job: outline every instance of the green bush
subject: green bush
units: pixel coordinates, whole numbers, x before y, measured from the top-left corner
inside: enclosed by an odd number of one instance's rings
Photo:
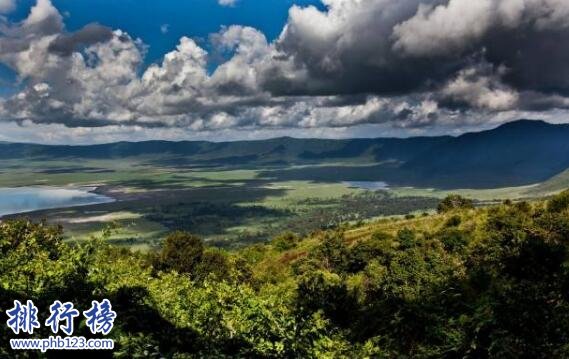
[[[195,274],[195,269],[201,264],[204,253],[204,244],[200,238],[191,234],[184,232],[175,232],[166,237],[166,238],[158,258],[158,267],[163,270],[174,270],[181,273]]]
[[[110,298],[117,315],[115,327],[109,337],[116,340],[115,357],[151,357],[184,358],[204,357],[331,358],[364,357],[393,358],[566,358],[569,352],[569,215],[566,191],[546,202],[505,204],[425,219],[419,223],[385,220],[351,232],[325,231],[301,240],[288,237],[234,251],[225,251],[207,247],[198,237],[177,231],[166,238],[161,250],[151,255],[152,261],[142,254],[112,247],[100,239],[72,245],[64,243],[61,228],[27,221],[0,222],[0,305],[3,311],[16,300],[32,299],[43,313],[55,299],[72,302],[81,310],[88,308],[92,299]],[[0,330],[0,357],[14,356],[8,344],[13,335],[5,325]],[[51,335],[48,328],[41,328],[32,336],[39,338]],[[76,323],[76,335],[89,336],[84,325]]]
[[[400,245],[400,248],[405,249],[411,248],[415,246],[416,244],[416,233],[412,230],[408,228],[404,228],[400,230],[399,230],[397,234],[397,239]]]
[[[437,234],[437,238],[441,241],[445,249],[450,252],[454,252],[462,250],[469,242],[470,240],[469,234],[465,232],[455,228],[446,228]]]
[[[343,233],[336,231],[327,233],[319,246],[315,248],[314,252],[312,253],[312,257],[318,261],[324,269],[333,272],[341,273],[347,271],[350,265],[350,252],[345,242]]]
[[[451,194],[446,197],[438,204],[437,209],[437,213],[445,213],[453,210],[462,209],[470,209],[474,208],[473,200],[455,194]]]
[[[447,219],[447,220],[445,223],[445,227],[456,227],[460,225],[462,221],[461,217],[458,215],[454,215]]]
[[[555,196],[550,200],[549,200],[547,204],[547,208],[549,212],[560,212],[566,210],[569,206],[569,190],[566,190]]]
[[[291,232],[285,232],[274,238],[271,242],[271,243],[277,250],[282,251],[289,250],[293,248],[297,245],[300,240],[300,238],[295,234]]]

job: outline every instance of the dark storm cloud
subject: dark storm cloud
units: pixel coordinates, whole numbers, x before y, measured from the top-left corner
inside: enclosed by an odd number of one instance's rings
[[[510,70],[503,77],[504,82],[520,90],[530,90],[548,93],[558,93],[569,94],[569,28],[554,30],[537,31],[527,28],[514,31],[495,31],[482,45],[487,49],[486,57],[489,62],[506,66]]]
[[[293,9],[286,30],[275,46],[282,52],[282,59],[292,60],[297,69],[305,71],[305,77],[293,77],[279,68],[270,68],[264,81],[265,88],[277,95],[324,95],[370,93],[389,95],[433,90],[442,85],[464,67],[470,65],[474,56],[496,68],[502,66],[508,69],[502,78],[504,83],[520,91],[528,90],[567,93],[569,89],[569,29],[561,15],[554,17],[555,11],[564,14],[568,6],[561,2],[543,0],[517,1],[484,0],[476,1],[431,1],[402,0],[398,1],[372,1],[352,2],[330,1],[327,14],[314,9]]]
[[[24,119],[39,123],[58,123],[70,127],[100,127],[116,123],[146,127],[184,127],[196,131],[248,128],[342,128],[366,124],[386,124],[403,128],[451,127],[449,123],[483,122],[497,115],[505,122],[525,111],[545,114],[555,109],[569,109],[569,0],[323,0],[325,9],[292,6],[286,24],[279,38],[270,43],[260,31],[245,26],[227,26],[209,37],[209,46],[203,47],[189,37],[182,37],[176,47],[159,62],[141,69],[146,45],[124,32],[93,23],[73,33],[65,31],[61,16],[49,0],[38,0],[29,17],[21,22],[0,27],[0,61],[14,69],[25,82],[25,88],[13,97],[0,101],[0,114],[6,118]]]
[[[78,31],[69,34],[64,34],[60,35],[49,45],[48,50],[53,53],[63,56],[68,56],[82,46],[87,46],[110,40],[113,35],[112,29],[108,27],[95,23],[87,25]]]
[[[288,73],[279,68],[269,69],[263,84],[276,95],[306,94],[313,95],[327,95],[365,93],[403,93],[420,86],[424,80],[425,68],[434,68],[431,60],[415,59],[404,60],[396,53],[391,50],[392,42],[390,38],[393,27],[400,21],[413,15],[417,8],[417,2],[409,1],[373,3],[369,1],[349,7],[337,2],[331,2],[328,13],[323,13],[313,8],[293,8],[290,13],[289,22],[283,34],[276,44],[276,48],[281,52],[281,58],[275,58],[276,65],[280,61],[292,61],[297,69],[305,71],[306,75],[302,77],[290,77]],[[437,71],[430,76],[437,77]],[[345,13],[343,20],[340,13]]]
[[[569,109],[569,98],[554,94],[550,95],[545,94],[532,91],[527,91],[522,94],[520,104],[521,102],[521,108],[528,111],[532,111],[536,112],[545,111],[552,109]]]
[[[275,58],[275,63],[282,61],[292,61],[297,69],[307,72],[304,77],[290,77],[288,73],[277,67],[269,69],[264,80],[264,86],[276,95],[308,94],[313,95],[327,95],[373,93],[392,95],[406,93],[423,88],[430,82],[444,80],[448,74],[459,68],[463,62],[461,58],[444,62],[428,57],[413,57],[405,56],[393,49],[394,40],[392,36],[394,27],[401,22],[413,16],[417,11],[420,1],[412,0],[401,1],[365,1],[358,3],[330,1],[327,14],[312,8],[293,8],[290,13],[289,22],[283,34],[276,44],[276,48],[281,52],[281,58]],[[425,1],[424,4],[437,4],[441,1]]]
[[[12,68],[18,68],[13,56],[30,49],[31,44],[40,39],[52,35],[61,33],[63,30],[63,25],[62,18],[58,11],[54,8],[48,0],[38,0],[37,4],[32,8],[29,15],[26,19],[19,23],[14,24],[9,22],[4,18],[0,16],[0,60]]]
[[[25,41],[25,40],[5,38],[6,39],[0,39],[0,53],[15,53],[24,51],[28,49],[30,44],[29,45],[29,41]]]

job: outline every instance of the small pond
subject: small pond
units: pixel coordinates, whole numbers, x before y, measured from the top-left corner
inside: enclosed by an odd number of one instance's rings
[[[344,181],[343,184],[349,187],[363,189],[372,191],[381,190],[385,190],[389,189],[388,185],[386,182],[380,181]]]

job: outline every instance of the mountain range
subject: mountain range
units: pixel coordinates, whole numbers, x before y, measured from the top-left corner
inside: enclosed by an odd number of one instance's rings
[[[486,131],[468,133],[455,137],[450,136],[398,138],[340,139],[302,139],[286,137],[263,140],[225,142],[190,141],[171,142],[166,141],[122,142],[93,145],[50,145],[11,143],[0,143],[0,151],[3,159],[30,159],[51,160],[74,159],[118,159],[133,157],[147,158],[147,161],[169,166],[211,167],[228,166],[287,171],[287,166],[300,165],[308,167],[305,171],[287,172],[291,177],[297,179],[312,179],[310,167],[335,166],[336,179],[366,179],[386,180],[402,185],[417,185],[444,188],[487,188],[533,184],[548,180],[569,168],[569,124],[552,124],[538,120],[517,120]],[[320,171],[317,180],[326,180],[324,172]],[[353,175],[355,167],[361,175]],[[341,176],[345,167],[345,178]]]

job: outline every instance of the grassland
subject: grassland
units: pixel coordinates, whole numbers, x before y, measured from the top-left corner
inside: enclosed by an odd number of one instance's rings
[[[535,188],[539,185],[531,185],[527,186],[509,187],[490,189],[467,189],[441,190],[430,188],[397,187],[390,190],[395,196],[426,196],[430,197],[443,198],[452,193],[461,195],[465,197],[482,201],[487,201],[492,202],[507,199],[519,199],[536,197],[540,197],[546,194],[540,191],[536,191]],[[560,190],[556,190],[551,193],[555,193]]]
[[[0,187],[31,186],[96,186],[99,193],[115,198],[117,202],[81,207],[40,211],[27,215],[35,219],[44,218],[51,222],[65,225],[68,240],[80,241],[106,229],[111,231],[110,242],[143,250],[156,245],[166,233],[176,229],[192,231],[219,245],[231,246],[265,240],[280,232],[288,230],[305,234],[313,230],[330,228],[346,222],[360,222],[384,217],[432,211],[438,199],[454,192],[484,202],[542,196],[553,192],[565,182],[565,175],[544,185],[491,189],[476,189],[442,190],[425,188],[397,187],[375,193],[361,189],[348,187],[340,180],[370,180],[389,171],[389,164],[383,167],[366,163],[344,163],[340,162],[312,165],[247,167],[243,166],[173,165],[157,156],[136,156],[118,160],[111,159],[59,160],[0,160]]]

